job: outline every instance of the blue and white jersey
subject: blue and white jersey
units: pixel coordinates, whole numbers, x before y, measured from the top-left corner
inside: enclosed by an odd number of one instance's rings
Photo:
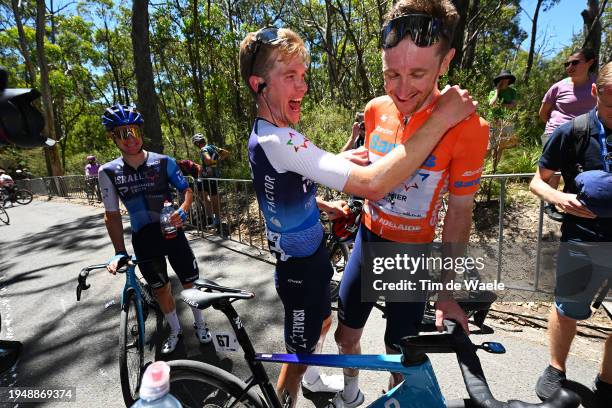
[[[352,164],[349,161],[318,148],[307,138],[291,128],[280,128],[263,119],[257,118],[248,142],[249,160],[253,182],[259,205],[264,215],[270,250],[279,254],[281,260],[287,260],[290,256],[303,257],[312,255],[320,245],[323,238],[323,227],[319,221],[319,213],[316,202],[317,182],[338,190],[342,190],[348,179]]]
[[[182,192],[189,186],[174,159],[168,156],[147,151],[146,161],[136,169],[130,166],[120,157],[101,166],[98,174],[98,178],[105,210],[109,212],[119,211],[119,198],[127,209],[130,216],[132,231],[136,232],[146,225],[160,222],[160,212],[163,207],[164,201],[171,200],[170,184]]]

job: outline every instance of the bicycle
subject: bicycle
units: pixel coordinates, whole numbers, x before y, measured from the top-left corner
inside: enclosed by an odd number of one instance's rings
[[[544,408],[573,408],[579,405],[580,399],[575,393],[560,388],[546,403],[532,404],[519,401],[502,402],[495,400],[490,391],[476,353],[477,349],[499,354],[506,351],[500,343],[487,342],[475,346],[457,323],[447,322],[447,333],[430,333],[402,338],[400,346],[402,353],[397,355],[328,355],[264,354],[256,353],[241,319],[232,305],[235,301],[254,298],[254,294],[250,291],[220,286],[212,281],[201,279],[195,282],[197,288],[182,291],[182,298],[188,305],[202,309],[211,307],[222,312],[228,318],[252,375],[246,383],[230,373],[208,364],[196,361],[178,360],[168,362],[171,368],[171,393],[186,407],[216,406],[221,407],[243,406],[257,408],[285,408],[290,401],[280,401],[262,363],[282,363],[312,365],[340,368],[348,367],[402,373],[406,380],[376,400],[370,407],[402,407],[406,408],[419,407],[437,408],[466,406],[470,407],[513,408],[539,407]],[[452,353],[456,354],[470,399],[447,403],[443,397],[426,353]],[[256,391],[256,386],[260,388],[261,394]]]
[[[33,193],[28,190],[16,187],[14,187],[13,190],[8,190],[4,188],[0,190],[1,197],[0,201],[5,205],[8,201],[12,203],[16,202],[20,204],[25,205],[29,204],[33,199]]]
[[[7,225],[9,225],[10,221],[10,218],[3,205],[4,204],[0,202],[0,221]]]
[[[133,256],[129,263],[116,271],[120,273],[126,273],[126,282],[121,295],[121,310],[119,340],[119,363],[120,375],[123,398],[127,407],[131,406],[139,397],[139,389],[142,376],[145,367],[144,360],[145,338],[145,325],[150,309],[156,312],[156,317],[159,317],[160,310],[148,284],[136,276],[135,265],[146,261],[136,261]],[[82,291],[89,289],[90,285],[86,283],[87,277],[92,270],[101,269],[106,269],[106,264],[99,264],[86,267],[81,270],[78,277],[78,283],[76,291],[77,301],[80,301]]]

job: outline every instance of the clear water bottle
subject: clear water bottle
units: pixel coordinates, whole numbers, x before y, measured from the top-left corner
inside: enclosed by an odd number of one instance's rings
[[[140,389],[140,399],[130,407],[133,408],[182,408],[181,403],[169,393],[170,387],[170,368],[166,362],[162,361],[158,361],[148,366],[143,377]]]
[[[165,200],[164,206],[160,214],[160,224],[163,235],[165,239],[172,239],[176,237],[177,231],[176,227],[172,224],[171,219],[172,214],[175,212],[174,208],[171,202]]]

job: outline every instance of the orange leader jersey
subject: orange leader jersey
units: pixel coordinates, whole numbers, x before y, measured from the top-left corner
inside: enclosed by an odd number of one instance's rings
[[[454,195],[465,195],[475,193],[478,189],[489,136],[489,127],[486,121],[474,114],[447,132],[426,160],[414,174],[410,175],[391,192],[382,199],[377,201],[365,200],[363,222],[367,228],[379,236],[392,241],[411,243],[427,243],[433,241],[442,196],[447,192]],[[389,96],[383,96],[371,100],[365,108],[366,144],[372,164],[384,156],[396,146],[411,137],[431,114],[435,103],[429,105],[405,120]]]

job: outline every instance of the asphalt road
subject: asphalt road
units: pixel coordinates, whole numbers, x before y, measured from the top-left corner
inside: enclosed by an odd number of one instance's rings
[[[61,202],[35,201],[29,205],[8,208],[12,224],[0,226],[0,309],[2,315],[2,329],[0,338],[24,342],[24,353],[16,369],[1,379],[2,386],[37,387],[76,387],[76,403],[72,404],[46,403],[37,406],[122,407],[118,368],[119,295],[124,282],[122,274],[114,277],[103,271],[93,272],[90,276],[91,287],[77,304],[75,295],[76,277],[81,267],[106,261],[113,252],[104,226],[101,209]],[[273,286],[273,265],[244,254],[247,248],[241,245],[195,238],[191,243],[200,267],[201,276],[216,280],[225,285],[249,288],[257,294],[256,298],[236,306],[257,350],[261,352],[284,352],[282,337],[282,308]],[[511,332],[496,329],[495,334],[473,335],[473,342],[501,341],[509,352],[503,355],[479,354],[492,391],[500,399],[520,399],[536,402],[533,386],[548,360],[545,332],[533,329]],[[240,353],[216,353],[212,345],[200,346],[193,334],[191,313],[182,302],[178,307],[185,334],[184,341],[170,358],[189,358],[215,364],[246,379],[247,374]],[[578,339],[569,360],[568,377],[589,386],[597,371],[603,344]],[[432,355],[432,361],[444,395],[453,399],[467,396],[454,355]],[[382,335],[385,322],[378,311],[374,311],[366,327],[362,348],[364,353],[378,353],[383,351]],[[367,402],[373,401],[387,385],[387,373],[361,372],[361,383]],[[216,330],[230,330],[229,325],[218,311],[205,311],[210,327]],[[324,350],[334,354],[337,350],[330,335]],[[267,368],[272,379],[277,378],[279,366],[271,365]],[[150,344],[159,344],[159,335],[154,333],[150,339]],[[300,399],[300,406],[313,406],[307,399]],[[148,351],[147,359],[155,358],[155,349]],[[178,281],[174,280],[174,292],[179,293]],[[107,308],[105,304],[114,300],[115,304]],[[324,399],[316,398],[317,406]],[[340,373],[336,371],[324,369],[329,373]]]

